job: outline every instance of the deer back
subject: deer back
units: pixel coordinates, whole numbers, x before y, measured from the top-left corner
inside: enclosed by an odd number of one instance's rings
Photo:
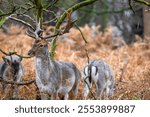
[[[104,88],[110,89],[109,90],[108,95],[111,96],[112,96],[113,92],[114,94],[115,86],[115,78],[114,73],[110,65],[105,62],[101,60],[96,60],[91,62],[92,65],[97,67],[98,71],[97,69],[98,79],[98,84],[99,84]]]

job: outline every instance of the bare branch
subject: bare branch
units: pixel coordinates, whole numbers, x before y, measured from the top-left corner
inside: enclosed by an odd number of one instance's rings
[[[12,11],[8,13],[0,14],[0,17],[7,16],[11,15],[12,14],[18,10],[20,8],[13,7]]]
[[[134,1],[134,2],[143,4],[147,6],[150,6],[150,2],[143,0],[128,0],[128,3],[130,8],[133,12],[135,15],[135,12],[132,6],[132,1]]]
[[[57,20],[56,16],[55,18],[54,18],[49,21],[44,22],[43,24],[46,25]]]
[[[22,85],[27,85],[31,84],[35,82],[35,79],[33,80],[26,81],[22,82],[10,81],[11,80],[2,79],[2,77],[0,77],[0,82],[5,82],[3,83],[9,84]]]
[[[56,31],[60,29],[60,27],[64,21],[67,16],[68,13],[73,12],[76,10],[88,5],[89,5],[99,0],[86,0],[82,2],[80,2],[67,9],[61,16],[58,20],[55,26],[55,30],[54,34],[58,34],[57,33]],[[51,48],[51,49],[55,47],[52,46],[56,46],[57,39],[55,38],[53,41]],[[51,56],[51,59],[55,58],[53,57],[55,56]],[[55,52],[55,49],[52,51]]]
[[[132,0],[134,1],[145,5],[150,6],[150,2],[143,0]]]
[[[77,20],[72,21],[71,14],[72,16],[72,12],[71,11],[67,14],[68,22],[67,20],[67,25],[66,25],[64,30],[63,33],[63,34],[68,33],[69,33],[70,29],[72,28],[74,24]]]
[[[57,30],[57,33],[55,30],[55,34],[51,35],[48,35],[44,37],[40,36],[41,39],[49,39],[55,37],[57,37],[59,34],[59,36],[69,32],[69,31],[73,26],[76,20],[74,21],[71,20],[71,15],[70,17],[71,14],[72,13],[68,14],[68,20],[67,25],[66,25],[64,30],[63,31],[59,30]]]
[[[76,4],[65,11],[59,19],[55,27],[57,29],[59,29],[61,25],[65,19],[67,15],[67,13],[72,12],[73,12],[78,9],[91,4],[99,0],[87,0]]]
[[[44,22],[43,24],[46,25],[50,23],[56,21],[54,22],[58,21],[58,19],[55,12],[45,9],[42,10],[48,13],[51,13],[49,14],[54,16],[54,18],[49,21]]]
[[[24,56],[17,54],[17,52],[14,54],[18,56],[21,58],[32,58],[29,56]]]
[[[77,24],[75,23],[76,28],[78,29],[81,34],[82,38],[84,41],[84,47],[86,54],[88,65],[90,61],[90,60],[87,48],[86,47],[88,42],[87,41],[83,33]]]
[[[89,85],[86,80],[89,76],[87,76],[84,80],[84,81],[87,85],[90,92],[95,100],[97,100],[97,99],[91,89]]]
[[[29,7],[28,9],[25,9],[27,10],[22,13],[23,14],[25,14],[30,10],[34,8],[34,6]]]
[[[81,34],[83,41],[84,39],[85,44],[87,44],[88,43],[84,35],[78,25],[75,23],[76,28],[78,29]]]
[[[21,58],[32,58],[29,56],[23,56],[16,53],[18,52],[8,52],[8,53],[3,51],[1,48],[0,51],[1,52],[6,55],[8,56],[15,55],[19,56]]]
[[[47,9],[50,8],[56,4],[59,0],[54,0],[54,2],[48,6],[47,5]]]
[[[127,58],[126,60],[125,58],[123,68],[121,70],[120,82],[122,82],[124,78],[125,69],[126,69],[128,62]]]
[[[131,1],[132,0],[128,0],[128,3],[130,8],[135,15],[135,12],[132,6]]]

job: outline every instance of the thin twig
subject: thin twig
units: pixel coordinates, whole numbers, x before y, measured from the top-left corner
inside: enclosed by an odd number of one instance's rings
[[[89,65],[90,60],[87,48],[86,47],[88,42],[87,41],[83,33],[77,24],[75,23],[76,28],[78,29],[81,34],[82,38],[84,42],[84,49],[86,53],[87,61]]]
[[[85,50],[88,63],[89,64],[90,59],[88,53],[88,51],[86,47],[87,43],[88,43],[83,33],[77,24],[75,23],[76,28],[78,29],[81,34],[82,38],[84,41],[84,48]],[[92,95],[92,97],[96,100],[97,99],[91,89],[89,85],[86,80],[86,79],[90,77],[88,75],[84,80],[84,81],[87,85],[89,90]]]
[[[130,8],[135,15],[135,12],[132,6],[131,0],[128,0],[128,3]]]
[[[86,0],[78,3],[77,3],[66,10],[65,11],[60,17],[57,22],[55,26],[55,30],[54,34],[58,33],[57,32],[58,29],[59,31],[62,24],[68,15],[68,13],[74,12],[75,11],[81,8],[89,5],[99,0]],[[57,41],[55,40],[53,44],[52,43],[51,47],[52,49],[54,45],[55,46]],[[53,55],[52,58],[53,60]],[[55,50],[54,51],[55,53]]]
[[[28,9],[25,9],[27,10],[22,13],[23,14],[25,14],[30,10],[34,8],[34,6],[29,7]]]
[[[14,7],[11,12],[3,14],[0,14],[0,17],[7,16],[11,15],[12,14],[18,10],[19,8]]]
[[[120,94],[117,100],[119,100],[124,96],[123,92],[122,94]]]
[[[55,0],[52,4],[48,5],[46,9],[50,8],[56,4],[59,0]]]
[[[6,55],[8,56],[15,55],[19,56],[21,58],[32,58],[29,56],[25,56],[18,54],[16,53],[18,52],[13,51],[15,52],[8,52],[8,53],[3,51],[1,48],[0,51],[1,52]]]
[[[122,82],[124,78],[124,74],[127,67],[128,62],[127,58],[125,61],[124,59],[124,64],[122,69],[121,70],[120,82]]]
[[[133,0],[133,1],[144,4],[144,5],[149,6],[150,6],[150,2],[143,0]]]
[[[81,34],[82,38],[86,44],[88,43],[84,35],[78,25],[76,23],[74,24]]]
[[[87,81],[85,80],[90,77],[88,75],[84,80],[84,81],[87,85],[89,90],[92,95],[92,96],[96,101],[97,99],[91,89]]]
[[[49,21],[46,21],[42,24],[45,25],[46,25],[50,23],[55,21],[56,23],[58,20],[58,19],[55,12],[54,11],[46,10],[48,9],[44,9],[42,10],[46,12],[51,14],[49,15],[53,15],[55,17]]]
[[[33,80],[26,81],[22,82],[18,82],[4,79],[1,77],[0,78],[0,82],[5,82],[3,83],[9,84],[22,85],[27,85],[31,84],[35,82],[35,79]]]
[[[80,2],[67,9],[61,16],[56,24],[55,29],[59,29],[61,25],[67,16],[68,13],[73,12],[81,8],[89,5],[99,0],[86,0],[81,2]]]
[[[44,9],[42,10],[48,13],[53,14],[56,18],[56,13],[54,11],[46,10],[48,9]]]
[[[55,18],[54,18],[49,21],[44,22],[43,24],[46,25],[57,20],[56,16]]]

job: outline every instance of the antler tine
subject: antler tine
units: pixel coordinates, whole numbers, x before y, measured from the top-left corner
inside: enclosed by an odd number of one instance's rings
[[[37,21],[36,19],[36,28],[33,32],[33,30],[30,29],[32,28],[28,28],[28,31],[26,31],[26,34],[32,38],[37,39],[41,38],[42,40],[41,35],[42,31],[43,32],[40,27],[40,21]]]
[[[18,22],[23,24],[28,27],[34,31],[35,30],[33,26],[30,24],[22,20],[15,17],[10,16],[7,18]]]
[[[24,25],[28,27],[28,31],[26,31],[26,34],[32,38],[36,39],[37,37],[36,32],[37,28],[35,29],[30,23],[26,22],[23,20],[19,19],[15,17],[13,17],[17,14],[13,14],[9,16],[8,15],[7,19],[10,19],[23,24]],[[33,20],[33,19],[32,18],[32,20]]]
[[[44,37],[41,36],[42,39],[50,40],[48,39],[53,38],[61,34],[57,33],[53,35],[47,35]]]
[[[36,26],[35,35],[37,39],[41,37],[39,36],[41,36],[43,31],[42,31],[41,27],[41,23],[40,20],[37,19],[36,24]]]
[[[35,34],[36,33],[32,32],[29,28],[26,32],[27,35],[32,38],[36,39]]]

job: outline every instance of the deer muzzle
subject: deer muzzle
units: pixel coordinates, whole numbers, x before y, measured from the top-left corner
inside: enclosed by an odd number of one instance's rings
[[[31,57],[35,56],[35,52],[32,51],[32,49],[28,51],[28,55]]]

